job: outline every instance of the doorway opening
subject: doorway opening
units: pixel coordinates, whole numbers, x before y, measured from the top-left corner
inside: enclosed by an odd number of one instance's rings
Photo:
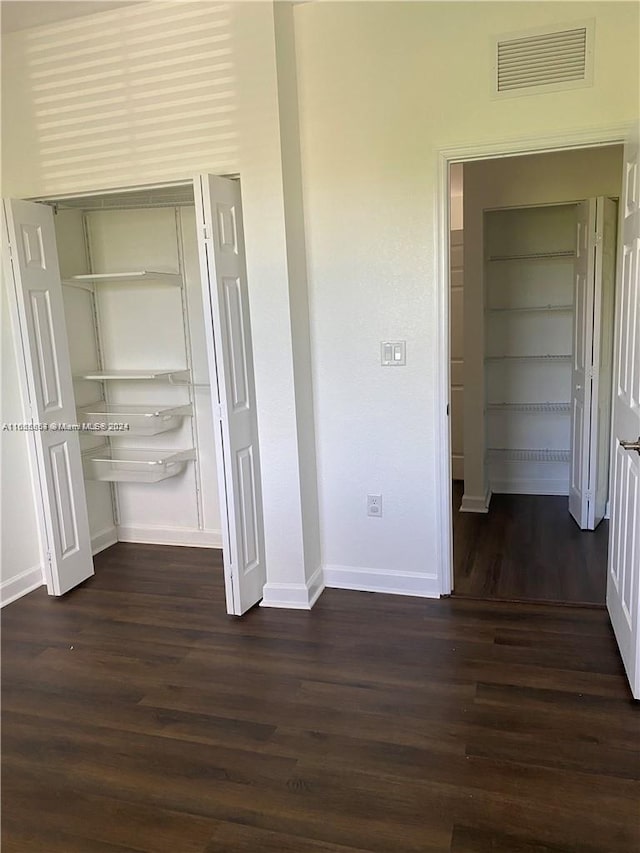
[[[453,578],[453,594],[482,598],[604,606],[606,595],[613,318],[618,198],[622,181],[623,147],[612,145],[453,163],[450,168],[450,363]]]

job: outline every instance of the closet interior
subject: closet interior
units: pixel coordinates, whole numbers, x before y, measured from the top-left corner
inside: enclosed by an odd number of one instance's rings
[[[490,486],[494,493],[569,494],[572,351],[574,300],[574,267],[576,255],[576,204],[486,211],[484,220],[485,262],[485,374],[487,441],[487,462]]]
[[[609,449],[617,206],[611,198],[601,197],[571,203],[484,211],[485,383],[486,463],[491,493],[546,495],[569,495],[569,510],[582,529],[593,529],[606,514]]]
[[[153,190],[116,193],[54,201],[55,224],[69,348],[80,437],[92,548],[94,553],[118,541],[222,547],[211,392],[203,317],[203,303],[192,184]]]

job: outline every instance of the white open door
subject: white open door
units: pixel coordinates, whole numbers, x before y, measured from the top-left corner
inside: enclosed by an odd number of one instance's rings
[[[35,471],[45,529],[42,538],[46,544],[45,571],[49,594],[61,595],[94,574],[78,432],[58,428],[62,424],[74,425],[77,421],[52,211],[48,206],[15,200],[5,200],[3,229],[8,287],[16,335],[20,346],[26,380],[35,455]]]
[[[240,182],[202,174],[195,183],[207,342],[215,419],[219,425],[216,435],[216,442],[221,508],[227,514],[223,528],[223,548],[227,612],[239,616],[262,599],[266,580],[259,453],[250,322],[240,190]]]
[[[587,529],[595,529],[605,516],[609,497],[609,468],[611,444],[611,407],[613,360],[614,303],[617,243],[617,226],[618,208],[616,202],[601,196],[597,201],[596,224],[593,363],[593,382],[592,393],[589,482],[588,491],[589,495]]]
[[[569,511],[581,529],[593,530],[604,517],[608,494],[610,436],[611,366],[616,238],[616,204],[608,198],[601,197],[579,203],[577,211],[577,239],[575,275],[572,386],[571,447]]]
[[[574,318],[572,374],[570,480],[569,485],[569,511],[579,526],[584,529],[588,526],[589,479],[592,385],[592,370],[595,266],[596,199],[581,202],[577,207],[577,229],[576,260],[574,276]]]
[[[623,198],[621,204],[621,250],[618,260],[616,307],[616,337],[613,380],[612,469],[610,507],[610,530],[607,587],[607,607],[634,698],[640,699],[640,168],[639,143],[637,135],[633,142],[625,145]]]

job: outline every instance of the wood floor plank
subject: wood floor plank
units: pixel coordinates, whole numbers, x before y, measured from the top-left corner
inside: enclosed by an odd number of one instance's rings
[[[590,845],[584,845],[567,847],[550,842],[545,842],[540,838],[515,834],[509,834],[492,830],[484,830],[460,825],[456,825],[454,829],[451,847],[451,853],[571,853],[594,853],[598,849]]]
[[[604,606],[606,590],[606,569],[608,538],[608,521],[602,521],[594,531],[581,531],[569,514],[567,498],[562,496],[493,494],[488,514],[459,512],[465,485],[460,481],[454,481],[452,490],[453,514],[455,594],[483,598],[540,601]]]
[[[66,832],[51,832],[40,826],[29,829],[21,824],[16,826],[14,821],[10,816],[3,827],[2,838],[2,847],[3,853],[63,853],[140,853],[144,848],[125,847],[93,840],[89,842],[86,837],[76,835]],[[6,820],[3,816],[3,825]]]
[[[254,608],[240,620],[226,616],[220,555],[209,550],[119,544],[97,556],[95,577],[58,601],[38,590],[3,610],[2,850],[14,853],[373,853],[626,853],[639,849],[640,709],[631,699],[605,610],[454,598],[435,601],[327,589],[311,613]]]
[[[204,853],[257,853],[300,853],[301,849],[314,853],[369,853],[362,848],[358,848],[319,841],[315,841],[286,833],[269,831],[239,824],[229,824],[222,825],[215,833]]]
[[[617,747],[601,744],[595,734],[590,742],[574,735],[571,740],[562,735],[543,738],[539,731],[533,734],[512,732],[502,728],[493,732],[482,731],[476,735],[470,734],[467,741],[466,754],[470,756],[489,758],[525,765],[589,773],[599,777],[611,776],[640,781],[640,751],[627,746]]]
[[[59,779],[54,789],[33,767],[12,767],[12,771],[6,783],[9,789],[5,794],[15,799],[22,798],[25,803],[38,803],[38,827],[50,837],[64,837],[69,830],[69,816],[60,804],[65,801],[73,802],[73,833],[84,839],[85,849],[107,844],[118,850],[154,850],[158,853],[199,853],[213,836],[218,825],[216,821],[150,806],[141,802],[131,803],[124,799],[91,794],[75,784],[72,776],[66,780]],[[15,816],[4,814],[3,821],[10,827],[15,821]]]

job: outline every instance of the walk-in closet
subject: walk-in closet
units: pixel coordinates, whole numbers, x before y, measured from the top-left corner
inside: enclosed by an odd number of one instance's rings
[[[581,527],[592,527],[605,515],[608,480],[607,452],[609,443],[616,204],[609,199],[601,198],[574,203],[486,211],[484,221],[486,456],[491,493],[570,495],[570,510]],[[581,519],[580,502],[595,503],[598,489],[600,506],[589,518]]]

